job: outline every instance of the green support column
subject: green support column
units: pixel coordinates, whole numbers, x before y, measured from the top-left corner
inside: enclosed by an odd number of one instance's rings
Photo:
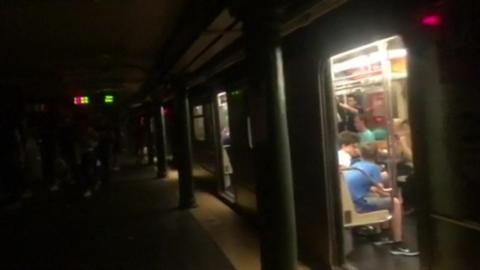
[[[165,128],[165,124],[163,114],[162,107],[158,103],[153,112],[155,125],[155,133],[156,155],[157,159],[156,163],[157,169],[157,178],[163,178],[167,176],[166,152]]]
[[[147,123],[147,135],[148,155],[148,164],[150,165],[154,165],[154,160],[155,154],[154,152],[155,148],[154,131],[152,125],[153,113],[151,108],[150,111],[147,115],[146,119]]]
[[[262,269],[281,270],[294,270],[297,266],[297,247],[294,200],[286,109],[282,56],[280,44],[279,14],[274,7],[278,1],[266,1],[253,4],[239,4],[237,11],[244,25],[244,33],[246,41],[247,65],[252,98],[264,97],[265,114],[252,120],[257,121],[259,125],[265,125],[266,133],[255,139],[255,156],[257,167],[257,200],[261,225],[261,249]]]
[[[196,207],[196,202],[194,194],[194,188],[192,172],[192,144],[191,139],[190,116],[190,111],[187,92],[182,88],[178,90],[175,103],[175,109],[176,141],[176,151],[175,151],[179,177],[179,208],[184,209],[192,208]]]

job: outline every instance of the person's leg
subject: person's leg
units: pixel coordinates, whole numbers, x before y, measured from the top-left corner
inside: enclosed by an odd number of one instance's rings
[[[364,198],[367,204],[369,211],[388,210],[392,209],[392,205],[393,203],[391,197],[379,197],[376,193],[371,193]],[[388,245],[394,242],[392,233],[391,224],[389,225],[393,221],[385,222],[377,225],[381,227],[380,231],[384,230],[386,232],[382,232],[375,237],[377,239],[373,243],[374,245],[379,246]]]
[[[391,227],[391,231],[392,237],[395,242],[399,242],[402,241],[402,206],[401,202],[398,198],[394,197],[393,198],[389,197],[380,197],[371,195],[365,198],[367,202],[373,209],[380,210],[391,210],[392,216],[390,223]]]
[[[402,205],[401,201],[397,198],[393,197],[392,217],[391,224],[393,241],[397,242],[401,242],[402,240],[403,228],[403,212]]]
[[[391,223],[392,221],[392,230],[393,238],[395,242],[391,247],[390,253],[393,255],[414,256],[418,256],[420,252],[409,249],[403,241],[403,210],[402,201],[397,198],[393,198],[393,204],[392,213],[393,217]]]

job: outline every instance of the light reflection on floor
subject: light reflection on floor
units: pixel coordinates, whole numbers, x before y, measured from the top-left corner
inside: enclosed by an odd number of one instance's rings
[[[196,196],[199,207],[190,211],[194,216],[222,250],[236,269],[261,269],[260,264],[260,255],[259,242],[256,234],[250,225],[227,206],[212,195],[205,192],[197,192]]]
[[[246,269],[251,270],[261,269],[260,254],[260,245],[257,231],[245,218],[240,216],[222,201],[217,198],[212,193],[216,186],[216,179],[211,173],[199,166],[195,166],[193,172],[194,178],[197,184],[201,184],[210,188],[210,193],[204,190],[197,190],[196,197],[199,207],[190,211],[217,244],[234,266],[237,269],[241,270]],[[307,270],[310,269],[299,262],[298,270]]]

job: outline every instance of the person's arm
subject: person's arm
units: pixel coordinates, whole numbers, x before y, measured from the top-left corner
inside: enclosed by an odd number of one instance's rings
[[[370,188],[371,192],[373,192],[377,194],[381,197],[386,197],[391,196],[391,193],[392,189],[390,188],[384,188],[382,184],[380,183],[378,184],[376,184]]]
[[[390,196],[391,194],[391,189],[388,189],[384,188],[383,183],[385,176],[380,170],[380,168],[376,165],[371,164],[373,165],[372,166],[369,170],[371,171],[369,173],[373,182],[372,184],[373,184],[370,190],[376,193],[381,196]]]
[[[339,106],[343,108],[344,108],[344,109],[356,114],[358,114],[361,112],[356,108],[352,107],[347,104],[343,103],[339,103]]]

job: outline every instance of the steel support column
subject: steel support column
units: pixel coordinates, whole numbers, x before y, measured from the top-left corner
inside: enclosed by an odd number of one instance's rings
[[[175,151],[179,177],[179,208],[184,209],[196,207],[196,202],[194,194],[194,187],[192,173],[192,144],[191,139],[190,116],[190,111],[187,92],[182,87],[177,93],[175,104],[176,146],[176,151]]]
[[[155,136],[153,132],[154,132],[152,125],[152,120],[154,116],[154,104],[150,103],[146,112],[145,117],[146,133],[147,131],[146,137],[147,141],[146,142],[148,151],[147,154],[147,159],[148,165],[153,165],[153,161],[155,156],[154,150],[155,146],[154,136]]]
[[[256,97],[263,97],[265,108],[265,112],[261,119],[252,119],[256,121],[260,121],[259,125],[266,125],[266,133],[259,138],[255,138],[255,152],[257,168],[257,199],[261,225],[261,247],[262,269],[289,270],[296,269],[297,261],[297,244],[290,152],[286,109],[282,56],[280,44],[280,31],[279,12],[274,8],[276,1],[265,1],[243,6],[238,10],[240,18],[243,22],[246,42],[247,62],[251,92]]]
[[[151,105],[148,111],[146,116],[147,134],[148,162],[148,165],[153,165],[154,163],[154,158],[155,154],[154,151],[155,147],[154,132],[152,124],[152,120],[154,116],[154,109],[152,105]]]
[[[154,137],[155,135],[156,152],[157,162],[156,160],[157,174],[157,178],[162,178],[166,177],[167,173],[166,154],[165,126],[162,107],[159,103],[157,107],[156,105],[153,113],[155,125],[155,130]]]

